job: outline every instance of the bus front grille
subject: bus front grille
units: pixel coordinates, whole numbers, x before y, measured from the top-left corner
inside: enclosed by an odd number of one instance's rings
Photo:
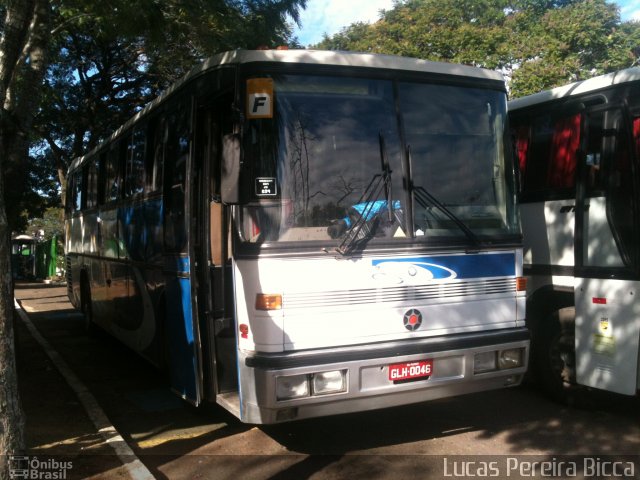
[[[516,281],[514,277],[504,279],[494,279],[450,282],[425,285],[412,285],[371,289],[344,290],[301,293],[290,293],[283,296],[283,305],[285,309],[336,307],[348,305],[355,305],[425,301],[451,300],[457,298],[485,298],[490,295],[516,295]]]

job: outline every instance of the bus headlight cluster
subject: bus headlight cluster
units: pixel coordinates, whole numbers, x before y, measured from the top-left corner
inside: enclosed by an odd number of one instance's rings
[[[278,400],[286,400],[337,393],[346,392],[346,370],[331,371],[308,374],[285,376],[276,377],[276,395]]]
[[[499,350],[479,353],[474,355],[474,374],[517,368],[523,366],[524,352],[524,348],[512,348],[514,349]]]

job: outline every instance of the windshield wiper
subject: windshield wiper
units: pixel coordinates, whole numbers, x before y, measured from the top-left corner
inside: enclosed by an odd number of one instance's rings
[[[364,191],[357,204],[353,206],[352,211],[356,212],[357,217],[346,233],[344,239],[335,250],[343,256],[350,253],[357,247],[367,242],[374,234],[377,225],[379,213],[386,207],[389,222],[393,222],[394,208],[398,206],[392,199],[391,176],[391,171],[387,157],[384,136],[379,132],[379,140],[381,167],[381,173],[375,174]],[[378,200],[384,190],[385,200]]]
[[[434,207],[441,212],[453,222],[465,235],[472,244],[477,247],[482,243],[474,232],[448,208],[422,186],[417,186],[413,184],[412,178],[410,181],[410,190],[414,199],[420,206],[426,210],[429,206]],[[407,159],[410,166],[411,164],[411,149],[409,145],[407,148]],[[408,171],[412,171],[410,167]]]

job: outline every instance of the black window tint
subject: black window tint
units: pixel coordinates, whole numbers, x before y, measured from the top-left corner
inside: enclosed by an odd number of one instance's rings
[[[635,207],[637,203],[631,200],[636,198],[634,184],[634,170],[632,161],[633,157],[629,140],[623,127],[623,122],[620,118],[617,124],[611,170],[608,176],[608,208],[616,242],[622,258],[626,266],[637,268],[638,266],[636,233],[634,220],[636,215]]]
[[[144,188],[144,164],[146,140],[146,134],[144,128],[137,128],[130,137],[127,148],[126,183],[126,196],[132,196],[143,192]]]
[[[87,194],[86,207],[91,208],[97,206],[98,202],[98,182],[99,162],[99,158],[94,158],[91,162],[88,167],[87,178],[87,189],[86,187]]]
[[[185,253],[187,246],[187,231],[188,221],[185,210],[187,165],[189,150],[190,125],[188,108],[184,104],[180,104],[175,112],[169,115],[169,133],[166,145],[166,191],[165,214],[165,244],[167,251],[178,253]]]
[[[167,138],[166,120],[162,118],[151,124],[149,128],[149,149],[146,156],[147,158],[145,171],[146,183],[146,191],[152,193],[160,190],[162,186],[163,171],[164,167],[165,145]]]
[[[117,200],[119,196],[120,186],[120,170],[119,166],[120,162],[120,157],[119,153],[120,149],[117,143],[107,154],[106,162],[107,162],[105,170],[105,202]]]
[[[72,205],[74,211],[80,211],[83,207],[83,171],[78,171],[73,174],[72,191]]]

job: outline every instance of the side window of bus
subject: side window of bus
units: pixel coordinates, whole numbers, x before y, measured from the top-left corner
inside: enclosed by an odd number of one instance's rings
[[[116,200],[119,198],[120,186],[120,142],[117,142],[107,154],[106,159],[105,173],[104,196],[105,204]]]
[[[98,204],[98,184],[99,162],[100,161],[99,157],[95,157],[91,162],[88,167],[87,178],[87,188],[86,186],[87,197],[86,204],[87,208],[95,208]]]
[[[575,114],[566,116],[554,117],[547,115],[538,116],[533,120],[530,130],[522,127],[516,130],[516,145],[522,178],[522,193],[524,197],[543,196],[547,198],[572,198],[575,193],[576,170],[581,138],[582,114]],[[527,134],[531,135],[529,139],[524,138]]]
[[[83,207],[83,171],[79,170],[73,174],[72,185],[72,189],[71,204],[74,211],[80,211]]]
[[[636,229],[635,221],[636,215],[635,209],[636,203],[629,200],[636,197],[633,173],[633,155],[632,150],[638,151],[640,132],[640,118],[632,119],[631,125],[633,137],[630,143],[623,116],[621,111],[609,112],[610,119],[606,123],[614,128],[607,131],[608,135],[614,136],[614,152],[607,173],[607,185],[602,180],[602,190],[606,189],[607,195],[607,214],[615,232],[614,237],[625,266],[638,268]]]
[[[605,137],[608,133],[605,129],[605,123],[607,116],[611,117],[613,112],[608,113],[604,111],[588,113],[585,127],[586,135],[585,168],[585,185],[587,197],[596,197],[604,195],[605,186],[603,180],[602,164],[603,160],[603,152]],[[613,121],[610,118],[609,122]],[[618,131],[619,125],[616,129]]]
[[[142,193],[144,190],[145,155],[146,139],[146,129],[143,125],[136,128],[128,138],[127,143],[126,166],[125,189],[125,194],[129,197]]]
[[[179,103],[175,111],[171,112],[168,117],[168,128],[169,132],[165,148],[165,175],[166,191],[165,214],[165,244],[167,251],[178,253],[186,252],[187,245],[187,230],[188,220],[185,214],[186,186],[187,163],[189,152],[190,124],[188,103],[183,101]]]
[[[167,140],[167,131],[165,118],[161,117],[150,123],[148,130],[148,148],[145,165],[146,191],[152,193],[161,190],[162,186],[163,171],[164,167],[165,147]]]

